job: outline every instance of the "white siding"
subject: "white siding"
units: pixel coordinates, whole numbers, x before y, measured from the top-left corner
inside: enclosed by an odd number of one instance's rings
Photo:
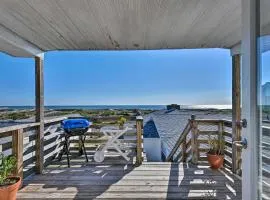
[[[144,152],[146,152],[147,161],[157,161],[155,162],[161,161],[161,142],[160,138],[144,138]]]

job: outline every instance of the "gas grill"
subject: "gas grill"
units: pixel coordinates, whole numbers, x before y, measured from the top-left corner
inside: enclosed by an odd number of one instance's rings
[[[66,154],[67,156],[68,167],[70,167],[70,160],[69,156],[70,152],[69,153],[70,141],[70,137],[74,136],[78,136],[79,138],[80,147],[79,150],[81,156],[84,151],[86,162],[88,162],[88,159],[84,144],[86,136],[85,134],[88,130],[91,124],[87,119],[83,118],[69,118],[67,119],[62,121],[61,125],[64,131],[65,138],[64,145],[62,152],[60,153],[59,160],[61,160],[63,154]]]

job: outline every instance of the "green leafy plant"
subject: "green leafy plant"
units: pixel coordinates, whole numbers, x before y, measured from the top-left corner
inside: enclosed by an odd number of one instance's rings
[[[9,184],[11,183],[9,179],[7,178],[14,172],[16,165],[16,159],[13,155],[5,156],[4,155],[2,152],[0,155],[0,185],[4,185]]]
[[[120,127],[124,127],[123,126],[127,120],[125,119],[127,118],[121,117],[120,118],[117,122],[117,123]]]
[[[101,116],[114,116],[116,113],[113,111],[109,110],[105,110],[102,114],[101,112]]]
[[[211,138],[211,136],[209,136],[208,142],[209,146],[209,150],[208,152],[209,154],[218,155],[224,155],[225,146],[225,142],[224,137],[216,138]]]

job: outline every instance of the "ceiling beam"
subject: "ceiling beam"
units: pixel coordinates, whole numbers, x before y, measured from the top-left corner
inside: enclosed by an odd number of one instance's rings
[[[4,40],[5,41],[15,47],[24,50],[28,55],[29,53],[29,57],[33,56],[33,57],[40,54],[44,52],[44,51],[39,48],[26,40],[15,33],[4,26],[0,24],[0,39]],[[1,48],[0,50],[1,52]]]
[[[236,55],[241,54],[241,43],[239,43],[235,45],[230,49],[231,55],[232,56]]]

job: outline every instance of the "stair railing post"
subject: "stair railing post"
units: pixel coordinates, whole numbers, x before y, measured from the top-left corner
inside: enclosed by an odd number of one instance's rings
[[[190,119],[191,126],[191,130],[192,136],[191,140],[192,150],[192,163],[194,164],[198,164],[199,155],[198,146],[199,145],[198,142],[198,124],[195,119],[196,119],[196,116],[195,115],[191,115],[191,121]]]
[[[136,160],[136,166],[138,166],[142,164],[143,158],[143,117],[141,116],[137,116],[136,119],[136,124],[137,140],[137,146],[136,151],[137,149]]]
[[[219,141],[223,141],[221,142],[225,141],[224,132],[224,121],[221,120],[218,124],[218,137]],[[223,152],[220,153],[224,153],[224,155],[225,157],[225,152],[224,151],[226,150],[224,149],[223,148]]]

